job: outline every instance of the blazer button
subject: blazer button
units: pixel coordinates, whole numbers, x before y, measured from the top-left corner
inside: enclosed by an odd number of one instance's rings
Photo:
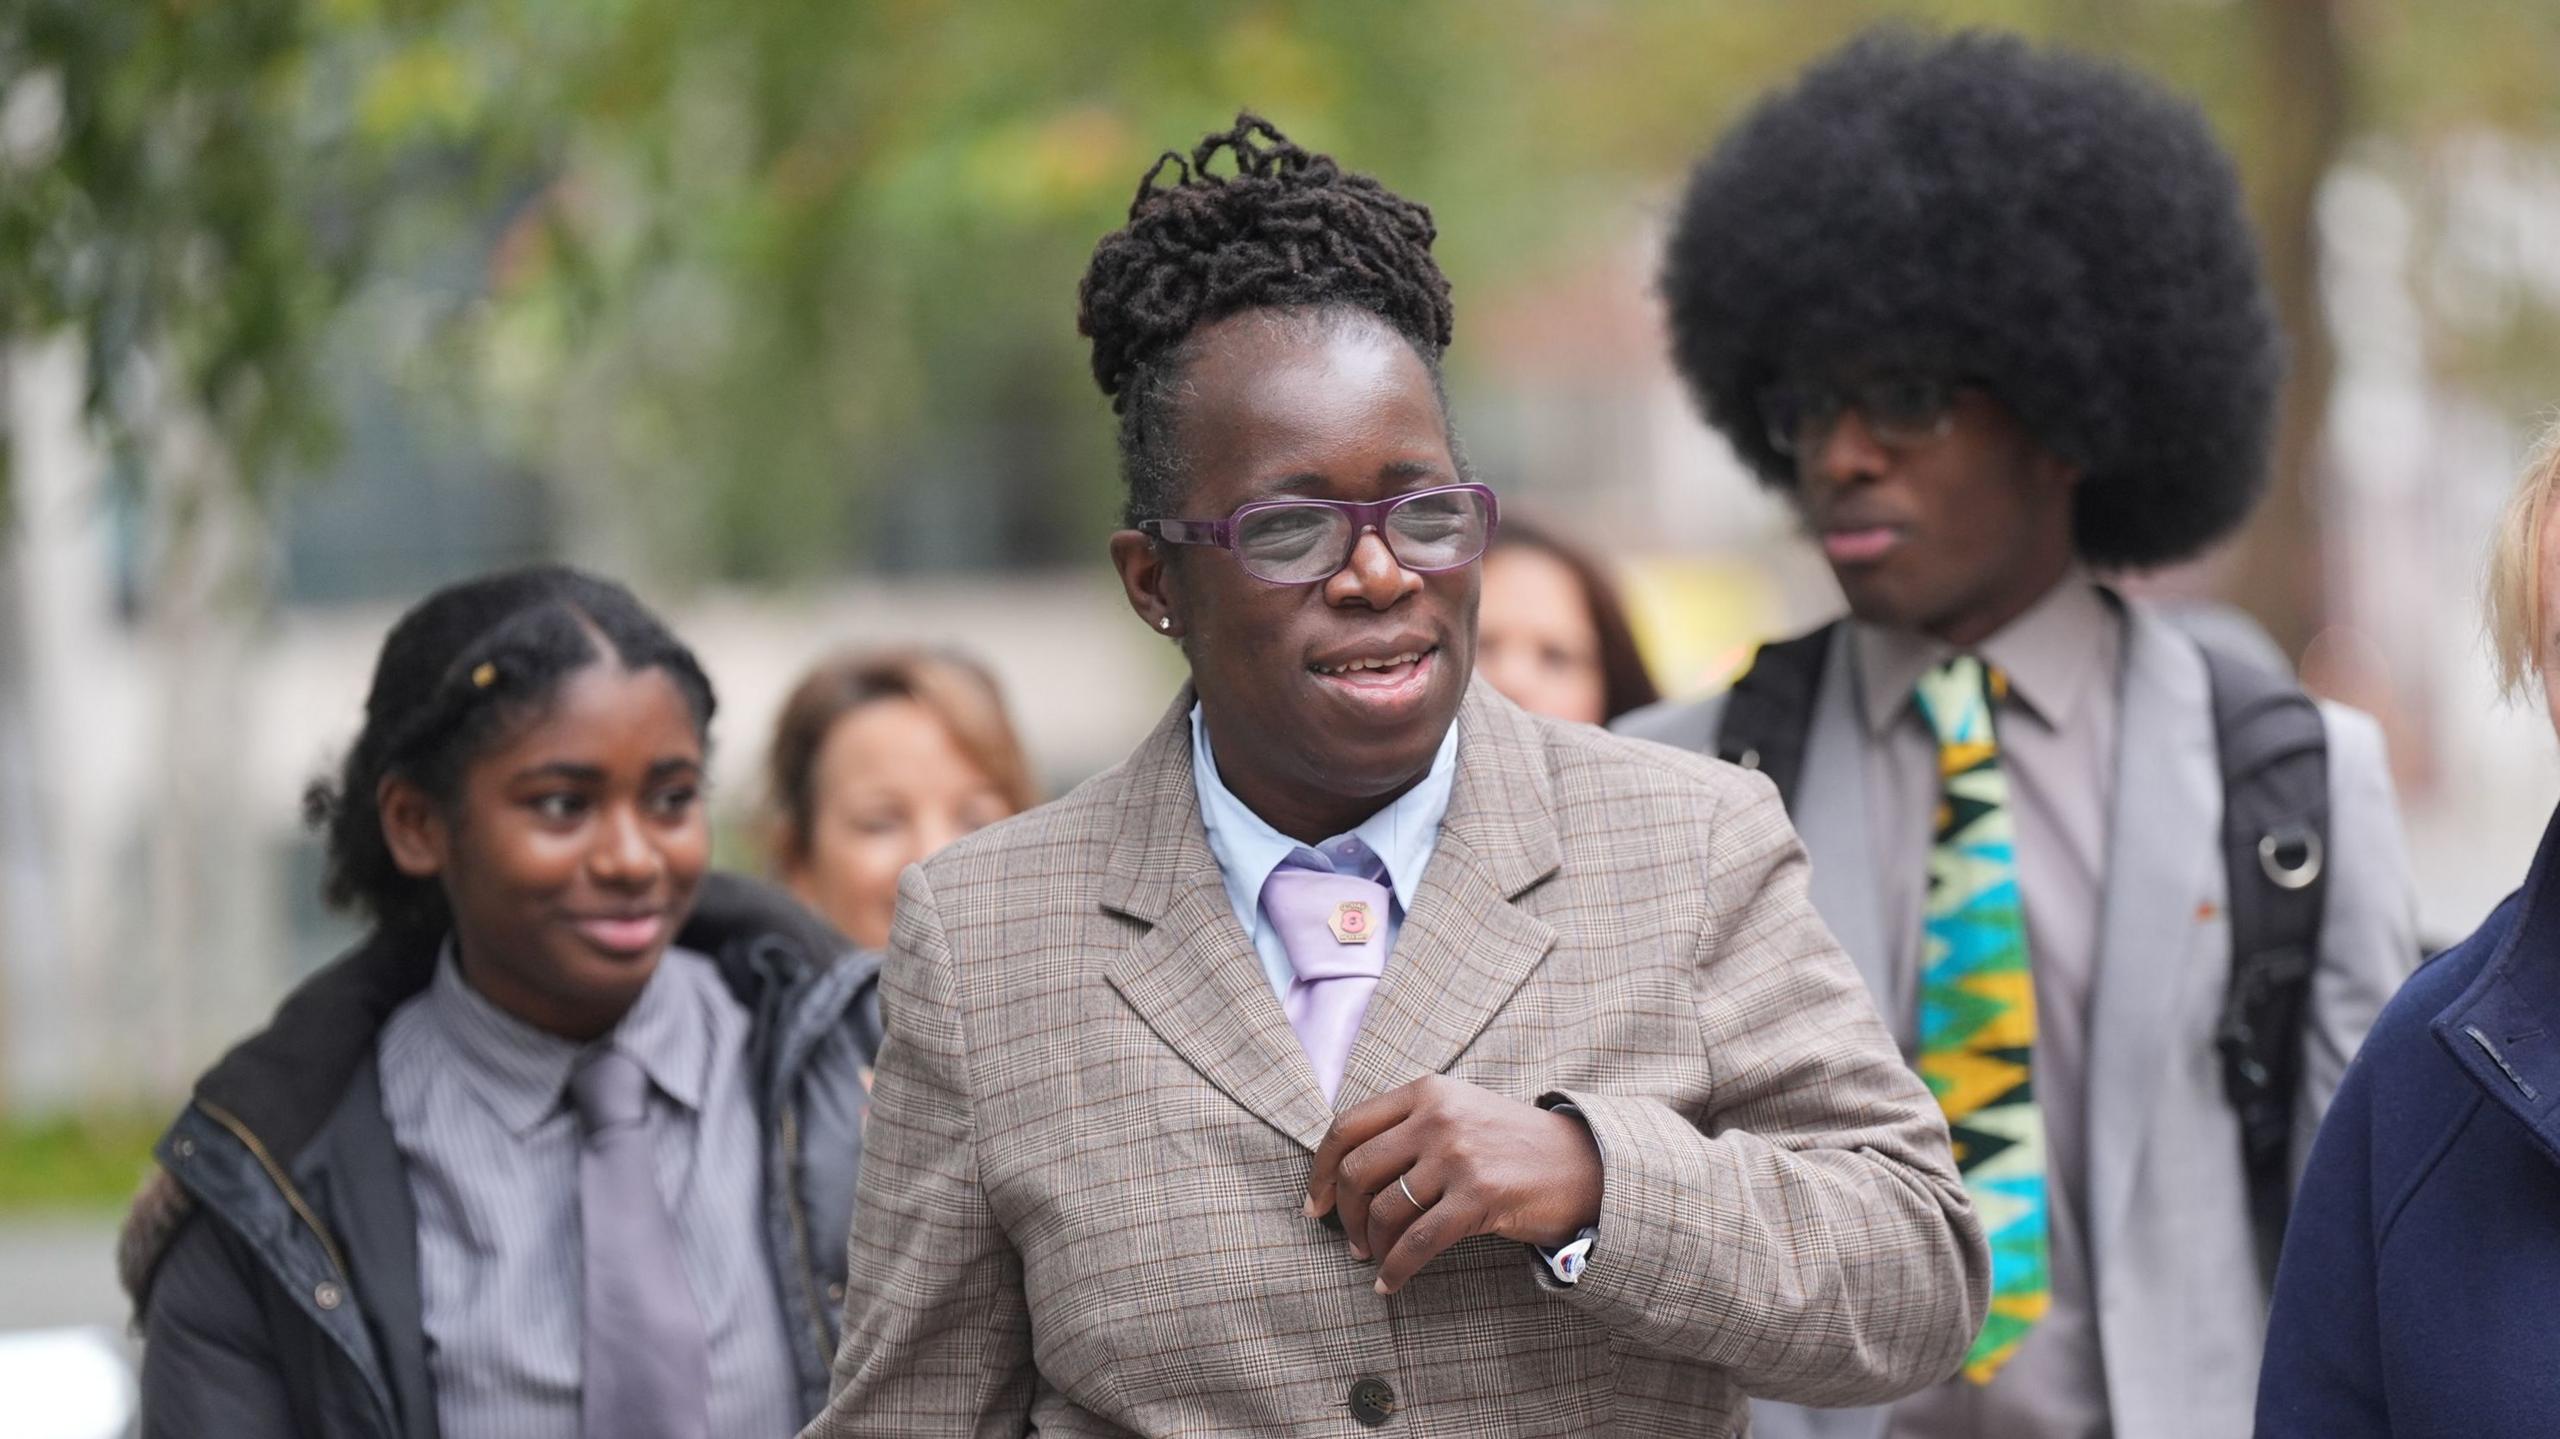
[[[1393,1415],[1395,1408],[1395,1393],[1385,1380],[1371,1376],[1362,1376],[1353,1382],[1349,1391],[1349,1407],[1354,1418],[1363,1426],[1374,1428],[1385,1424]]]
[[[324,1311],[332,1311],[339,1307],[343,1300],[343,1293],[338,1285],[324,1280],[315,1287],[313,1295],[315,1304]]]

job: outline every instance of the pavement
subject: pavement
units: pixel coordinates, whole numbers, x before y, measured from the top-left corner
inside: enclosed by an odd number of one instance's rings
[[[123,1327],[127,1317],[126,1303],[115,1278],[113,1254],[120,1217],[111,1213],[0,1218],[0,1331],[81,1326]]]
[[[5,1427],[14,1439],[117,1439],[131,1432],[138,1347],[126,1331],[127,1307],[114,1275],[113,1253],[119,1218],[110,1214],[0,1218],[0,1393],[9,1394]]]

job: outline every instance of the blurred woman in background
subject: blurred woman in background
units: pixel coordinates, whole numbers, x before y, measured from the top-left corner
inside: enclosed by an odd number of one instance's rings
[[[1602,724],[1658,699],[1615,584],[1591,557],[1548,531],[1507,516],[1485,561],[1478,627],[1477,671],[1510,700],[1533,712],[1584,723]]]
[[[954,655],[919,650],[845,654],[821,663],[802,680],[783,706],[768,757],[768,775],[776,822],[774,851],[778,875],[797,896],[866,951],[886,948],[900,871],[964,835],[1029,808],[1037,801],[1026,759],[993,678],[977,664]]]
[[[2266,1439],[2359,1439],[2446,1434],[2482,1439],[2551,1434],[2560,1423],[2560,1366],[2553,1363],[2552,1335],[2560,1321],[2560,1007],[2560,818],[2554,818],[2520,890],[2498,906],[2469,938],[2422,967],[2381,1013],[2328,1111],[2297,1190],[2273,1300],[2255,1432]],[[2553,429],[2513,498],[2491,552],[2488,626],[2502,687],[2512,699],[2538,690],[2560,733],[2560,459],[2560,428]]]

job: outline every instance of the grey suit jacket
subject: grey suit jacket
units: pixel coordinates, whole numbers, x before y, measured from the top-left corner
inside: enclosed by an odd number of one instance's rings
[[[1950,1373],[1986,1307],[1987,1259],[1935,1110],[1805,896],[1803,854],[1768,783],[1739,769],[1532,717],[1478,684],[1464,701],[1454,790],[1438,845],[1348,1060],[1343,1106],[1439,1072],[1524,1100],[1561,1093],[1582,1109],[1604,1158],[1599,1247],[1578,1286],[1555,1285],[1524,1246],[1482,1235],[1451,1248],[1390,1299],[1335,1233],[1300,1214],[1310,1160],[1332,1114],[1225,894],[1194,792],[1184,694],[1128,761],[1054,804],[980,833],[906,873],[885,980],[887,1026],[853,1228],[847,1323],[832,1401],[807,1434],[1361,1434],[1347,1401],[1356,1380],[1383,1379],[1395,1395],[1394,1433],[1732,1435],[1745,1421],[1745,1391],[1830,1403],[1880,1402]]]
[[[2221,785],[2206,667],[2194,641],[2151,608],[2128,601],[2121,693],[2119,755],[2092,1005],[2088,1089],[2090,1247],[2101,1344],[2116,1439],[2243,1439],[2250,1433],[2267,1298],[2257,1277],[2235,1116],[2223,1094],[2213,1036],[2229,972],[2227,888],[2219,842]],[[2380,730],[2367,715],[2324,703],[2332,799],[2323,939],[2304,1039],[2304,1075],[2292,1153],[2297,1175],[2348,1059],[2417,956],[2407,866]],[[1812,859],[1812,900],[1879,997],[1894,993],[1868,826],[1867,735],[1857,716],[1849,645],[1831,645],[1816,703],[1793,817]],[[1712,753],[1721,696],[1640,711],[1620,720],[1622,733]],[[1828,1414],[1762,1405],[1753,1431],[1767,1439],[1866,1439],[1884,1432],[1883,1410]]]

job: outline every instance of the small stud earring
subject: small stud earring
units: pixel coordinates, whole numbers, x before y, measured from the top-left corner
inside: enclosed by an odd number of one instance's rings
[[[1159,627],[1161,631],[1169,634],[1172,627],[1172,622],[1169,616],[1160,616],[1159,621]]]

